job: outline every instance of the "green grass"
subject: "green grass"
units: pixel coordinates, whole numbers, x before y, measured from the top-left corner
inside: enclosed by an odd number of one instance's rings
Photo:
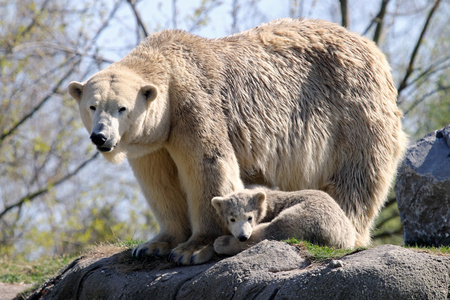
[[[10,259],[8,256],[0,257],[0,282],[9,283],[23,283],[39,285],[44,283],[49,278],[56,274],[61,269],[75,259],[78,255],[67,255],[69,256],[53,257],[43,257],[40,259],[32,262],[22,258],[16,258]],[[111,245],[126,249],[133,248],[144,241],[139,240],[119,240]],[[90,249],[86,249],[86,253],[90,253]],[[92,246],[93,250],[94,249],[100,246]]]
[[[355,251],[354,249],[341,249],[324,246],[319,246],[306,241],[301,241],[293,238],[286,241],[289,244],[297,246],[301,249],[305,249],[307,257],[313,262],[322,263],[329,261],[333,259],[338,259]],[[364,250],[363,248],[358,250]]]
[[[62,257],[46,257],[39,260],[30,262],[24,259],[15,259],[11,260],[6,257],[0,258],[0,281],[6,283],[15,283],[42,284],[47,279],[56,273],[60,269],[72,261],[76,257],[70,256],[64,256]]]
[[[431,254],[437,255],[441,255],[450,257],[450,246],[442,246],[438,247],[428,246],[427,247],[423,246],[404,246],[405,248],[413,250],[413,251],[424,252]]]
[[[133,248],[146,241],[142,240],[139,240],[129,239],[127,240],[117,240],[114,244],[115,246],[119,246],[119,247],[132,249]]]
[[[304,250],[304,254],[313,262],[320,263],[324,263],[334,259],[338,259],[349,254],[367,249],[368,248],[348,249],[340,249],[324,246],[319,246],[306,241],[296,240],[295,238],[284,241],[290,244],[298,247],[299,249]],[[450,246],[433,247],[417,246],[403,246],[404,248],[419,252],[450,257]],[[369,248],[372,248],[379,245],[373,245]]]

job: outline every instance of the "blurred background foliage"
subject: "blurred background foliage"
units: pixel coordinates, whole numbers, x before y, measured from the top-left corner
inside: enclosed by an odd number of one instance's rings
[[[195,1],[121,0],[80,1],[68,0],[0,0],[0,158],[0,255],[12,258],[36,259],[44,255],[58,255],[78,253],[87,245],[107,241],[134,239],[146,239],[159,229],[126,163],[118,166],[109,164],[96,153],[80,120],[76,104],[67,94],[66,87],[71,80],[81,81],[125,55],[152,32],[167,28],[179,28],[207,37],[218,37],[248,29],[268,20],[283,17],[302,17],[326,19],[343,25],[375,41],[387,56],[399,91],[398,103],[405,113],[404,126],[412,141],[450,122],[449,72],[450,68],[449,2],[437,0],[378,0],[368,1],[326,0],[199,0]],[[374,233],[375,243],[402,243],[401,235],[402,231],[394,195],[390,195],[390,200],[380,216]]]

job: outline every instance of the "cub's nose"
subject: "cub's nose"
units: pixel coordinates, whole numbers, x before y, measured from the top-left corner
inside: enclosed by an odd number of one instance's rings
[[[239,236],[238,239],[240,242],[243,242],[248,240],[248,237],[241,235],[243,236]]]
[[[105,143],[107,139],[106,136],[101,133],[92,133],[90,137],[90,138],[95,145],[97,146],[101,146]]]

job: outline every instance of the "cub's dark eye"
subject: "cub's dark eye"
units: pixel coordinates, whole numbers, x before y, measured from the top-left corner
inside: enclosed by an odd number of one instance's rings
[[[248,219],[248,221],[251,221],[253,219],[252,216],[249,216]]]
[[[126,107],[121,107],[119,110],[119,112],[125,112],[126,111]]]
[[[230,218],[230,222],[234,223],[235,221],[235,219],[234,218]]]
[[[89,108],[91,109],[89,110],[96,111],[96,107],[94,106],[90,106]]]

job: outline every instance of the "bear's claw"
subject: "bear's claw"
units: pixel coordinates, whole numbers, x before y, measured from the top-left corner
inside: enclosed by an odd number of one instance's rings
[[[132,256],[139,258],[144,257],[147,253],[148,249],[146,248],[140,248],[142,249],[135,248],[134,250],[133,248]]]
[[[185,255],[182,255],[178,258],[177,263],[177,264],[181,264],[183,260],[184,256]]]
[[[175,255],[173,252],[170,252],[168,259],[171,261],[174,261]]]
[[[169,248],[169,244],[164,242],[153,242],[149,241],[141,244],[135,247],[132,251],[132,256],[134,257],[141,258],[145,256],[163,256],[169,254],[170,249]]]
[[[199,264],[209,261],[214,255],[214,250],[212,245],[198,245],[187,244],[183,245],[180,245],[171,251],[169,258],[170,260],[182,265]]]

